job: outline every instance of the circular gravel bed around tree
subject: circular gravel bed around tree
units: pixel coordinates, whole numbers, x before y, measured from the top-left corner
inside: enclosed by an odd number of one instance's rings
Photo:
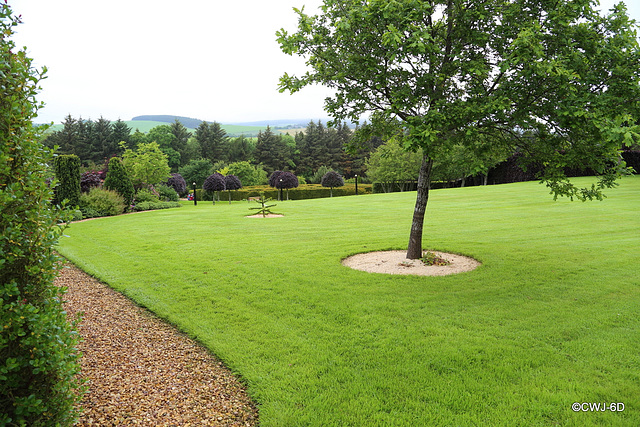
[[[376,273],[411,275],[436,276],[441,276],[460,273],[473,270],[481,264],[478,261],[472,258],[461,255],[434,251],[428,251],[448,261],[449,265],[425,265],[421,260],[411,260],[406,258],[406,251],[394,250],[392,251],[381,251],[357,254],[349,257],[343,260],[342,264],[353,269]]]
[[[83,338],[79,349],[83,354],[81,361],[82,377],[87,380],[88,391],[82,400],[83,414],[77,425],[83,426],[94,425],[104,426],[119,425],[169,426],[174,425],[254,426],[258,424],[258,412],[255,404],[250,401],[242,384],[223,364],[197,343],[145,310],[137,306],[127,298],[67,263],[62,269],[56,283],[69,289],[65,297],[65,307],[71,320],[79,312],[85,313],[77,331]]]

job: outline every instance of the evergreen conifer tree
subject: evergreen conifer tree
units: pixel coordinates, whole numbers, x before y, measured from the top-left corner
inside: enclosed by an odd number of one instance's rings
[[[135,192],[133,184],[123,163],[119,157],[112,157],[109,162],[107,175],[104,184],[104,188],[115,191],[123,197],[127,208],[132,204]]]

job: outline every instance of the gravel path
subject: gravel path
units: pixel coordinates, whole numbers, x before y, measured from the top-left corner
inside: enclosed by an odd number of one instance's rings
[[[251,426],[259,424],[257,407],[249,399],[243,386],[223,364],[195,342],[143,309],[133,304],[130,300],[68,263],[62,270],[56,283],[69,289],[65,297],[65,308],[72,319],[78,311],[85,313],[77,331],[83,338],[79,347],[83,354],[81,363],[82,377],[88,380],[88,391],[81,402],[83,413],[77,425],[84,426]]]

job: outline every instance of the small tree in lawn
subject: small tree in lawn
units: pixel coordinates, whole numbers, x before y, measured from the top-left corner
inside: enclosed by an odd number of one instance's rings
[[[216,192],[225,190],[225,180],[224,176],[218,173],[214,173],[208,177],[204,182],[202,187],[204,191],[212,193],[213,204],[215,204]]]
[[[242,188],[242,184],[240,180],[237,176],[233,175],[228,175],[224,177],[225,181],[225,187],[226,189],[229,193],[229,204],[231,204],[231,198],[230,191],[233,190],[237,190]]]
[[[332,189],[335,187],[340,187],[344,185],[344,180],[342,176],[338,173],[332,170],[324,174],[321,180],[321,185],[324,187],[330,187],[330,195],[332,198]]]
[[[289,200],[288,193],[288,189],[295,188],[299,186],[299,182],[297,177],[291,172],[286,171],[279,174],[274,181],[274,187],[280,190],[285,189],[287,190],[287,200]]]

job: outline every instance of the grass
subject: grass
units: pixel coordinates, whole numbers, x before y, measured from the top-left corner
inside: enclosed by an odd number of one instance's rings
[[[459,275],[429,278],[372,274],[342,267],[341,258],[366,251],[406,248],[415,192],[280,202],[275,209],[286,217],[250,220],[247,202],[186,205],[179,209],[147,212],[72,224],[58,250],[70,260],[200,340],[246,381],[250,393],[258,402],[263,426],[282,426],[551,425],[640,425],[640,213],[640,177],[629,177],[602,202],[553,201],[544,187],[535,183],[436,190],[431,193],[424,233],[425,247],[473,256],[484,264],[477,270]],[[625,403],[625,412],[572,412],[573,402]]]

